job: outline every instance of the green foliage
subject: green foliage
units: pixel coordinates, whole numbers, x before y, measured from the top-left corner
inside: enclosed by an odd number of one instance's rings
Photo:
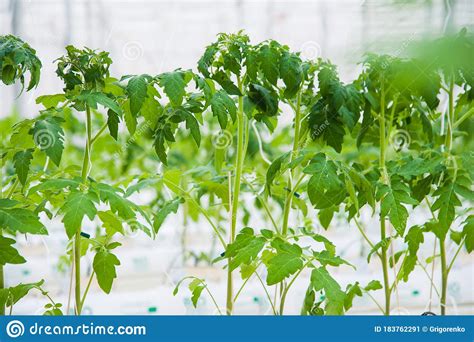
[[[199,299],[204,289],[206,289],[207,285],[202,279],[194,277],[186,277],[179,281],[178,283],[173,291],[173,295],[175,296],[178,294],[179,288],[183,281],[187,279],[192,279],[192,281],[188,284],[188,288],[191,293],[191,300],[194,307],[195,308],[197,307]]]
[[[12,200],[2,199],[0,202],[0,227],[5,228],[13,232],[46,235],[47,231],[44,225],[39,220],[36,214],[28,209],[16,207],[21,203]]]
[[[311,130],[311,137],[315,140],[320,138],[330,146],[334,148],[337,152],[341,152],[343,140],[346,130],[346,128],[351,131],[359,119],[362,101],[361,96],[353,84],[343,85],[339,79],[334,66],[327,63],[321,65],[318,73],[319,89],[319,98],[312,108],[309,117],[309,126]]]
[[[30,166],[31,161],[33,158],[33,154],[32,156],[33,151],[32,149],[28,149],[24,151],[20,151],[15,154],[13,158],[13,162],[16,173],[21,184],[25,185],[27,178]]]
[[[34,283],[20,284],[12,287],[0,289],[0,306],[5,307],[11,307],[28,294],[31,290],[36,289],[42,291],[41,288],[45,280],[38,281],[40,282]]]
[[[229,115],[234,123],[236,119],[236,106],[234,102],[228,94],[225,91],[221,90],[216,92],[213,96],[211,100],[211,107],[213,115],[217,116],[220,125],[222,129],[226,129]]]
[[[63,220],[68,238],[71,238],[81,229],[83,218],[87,215],[90,220],[93,220],[97,212],[96,205],[99,201],[99,200],[96,194],[92,192],[73,191],[69,194],[60,210],[63,215]]]
[[[474,216],[470,215],[466,220],[464,223],[463,232],[462,230],[462,235],[465,240],[465,245],[466,249],[470,254],[474,249]]]
[[[180,204],[184,202],[182,198],[178,197],[174,199],[170,201],[169,201],[162,206],[156,215],[153,223],[153,227],[155,234],[157,234],[163,223],[168,216],[172,213],[177,213]]]
[[[116,270],[116,266],[120,265],[119,259],[112,253],[108,250],[101,250],[96,253],[93,262],[93,268],[97,278],[100,287],[106,294],[110,293],[114,279],[117,277]]]
[[[57,67],[56,74],[65,82],[65,93],[77,93],[78,88],[101,91],[105,85],[105,81],[109,76],[109,69],[112,62],[107,52],[97,52],[89,48],[79,49],[69,45],[66,48],[66,54],[57,60]]]
[[[410,196],[409,188],[398,178],[392,177],[389,185],[383,184],[378,184],[376,197],[381,203],[381,218],[388,216],[390,221],[393,225],[399,235],[403,237],[408,216],[408,212],[403,203],[415,205],[419,203]]]
[[[18,37],[11,35],[6,35],[4,36],[0,36],[0,79],[5,85],[10,85],[19,80],[24,88],[26,74],[30,73],[30,79],[28,83],[27,92],[38,85],[40,78],[40,71],[42,66],[41,62],[36,55],[36,51]]]
[[[14,124],[9,141],[2,142],[2,181],[6,197],[0,199],[0,227],[7,236],[0,236],[0,265],[27,262],[14,247],[16,233],[47,234],[42,217],[60,216],[70,241],[66,254],[79,266],[83,256],[94,253],[92,268],[102,291],[110,293],[120,262],[115,235],[127,235],[127,227],[155,237],[173,213],[187,225],[189,221],[210,224],[221,245],[208,251],[186,251],[184,261],[194,254],[197,263],[215,264],[225,259],[229,278],[238,268],[244,282],[236,295],[230,287],[227,296],[228,312],[250,279],[258,278],[266,293],[277,289],[277,300],[267,297],[275,314],[283,314],[287,294],[305,270],[312,273],[301,311],[305,315],[341,315],[352,309],[355,299],[383,288],[387,304],[399,281],[409,281],[413,271],[424,263],[417,254],[432,233],[440,246],[439,256],[444,289],[450,269],[462,248],[471,253],[474,248],[472,211],[472,157],[469,153],[473,107],[472,35],[463,30],[460,34],[427,44],[426,51],[438,51],[439,58],[431,62],[421,50],[417,58],[367,54],[358,79],[347,83],[340,81],[336,66],[324,60],[307,61],[288,47],[270,39],[254,45],[244,33],[220,34],[197,61],[197,71],[178,69],[157,75],[139,74],[115,78],[110,75],[111,60],[107,52],[66,47],[66,55],[57,60],[57,75],[64,83],[63,93],[39,96],[36,101],[45,108],[34,118]],[[350,235],[355,223],[368,244],[367,263],[375,255],[382,261],[383,284],[375,279],[363,287],[357,280],[343,289],[332,274],[333,267],[356,268],[336,253],[336,247],[324,234],[336,224],[346,226]],[[0,77],[7,85],[19,80],[23,85],[26,72],[31,74],[28,90],[37,85],[41,65],[28,45],[11,36],[0,37]],[[0,290],[0,306],[11,305],[35,288],[44,293],[41,282]],[[196,307],[204,290],[215,301],[204,279],[188,276],[192,305]],[[365,234],[368,212],[379,222],[380,237]],[[45,305],[45,315],[62,315],[60,302]],[[136,204],[136,194],[147,191],[154,197],[144,206]],[[411,223],[420,210],[432,216],[427,222]],[[76,310],[84,304],[79,280],[76,284]],[[459,247],[450,261],[445,250],[453,243]],[[449,98],[447,113],[441,113],[440,99]],[[278,120],[283,108],[290,111],[289,120]],[[389,284],[388,266],[394,269],[393,284]],[[408,137],[406,144],[397,140],[399,132]],[[262,225],[256,229],[248,227],[255,221]],[[321,225],[326,231],[314,233]],[[445,54],[450,49],[458,53]]]
[[[446,178],[441,187],[440,187],[432,194],[436,199],[432,206],[432,210],[437,211],[438,209],[438,220],[442,227],[443,231],[442,236],[445,236],[455,217],[455,208],[462,205],[459,196],[464,197],[469,200],[474,201],[474,194],[468,187],[472,186],[471,181],[465,177],[461,176],[454,180],[450,178]]]
[[[246,227],[241,230],[237,236],[234,242],[228,245],[225,254],[226,258],[231,258],[229,265],[230,269],[233,270],[242,265],[249,265],[255,260],[256,260],[260,252],[263,248],[267,240],[263,237],[259,237],[255,236],[252,228]]]
[[[275,249],[276,253],[273,257],[269,258],[266,262],[268,268],[267,283],[269,285],[273,285],[278,283],[298,271],[303,267],[302,252],[301,247],[296,244],[291,244],[279,239],[272,240],[272,245]]]
[[[26,261],[18,252],[12,245],[16,242],[15,240],[7,238],[0,236],[0,265],[11,264],[21,264],[26,262]]]
[[[318,268],[314,268],[311,274],[311,284],[316,291],[323,290],[327,299],[327,303],[325,309],[327,314],[332,315],[338,315],[343,313],[345,294],[341,289],[339,284],[335,281],[324,267],[320,267]]]
[[[37,147],[41,150],[58,166],[59,166],[64,148],[64,132],[60,124],[64,121],[62,118],[55,116],[46,116],[35,121],[34,125],[30,132]]]

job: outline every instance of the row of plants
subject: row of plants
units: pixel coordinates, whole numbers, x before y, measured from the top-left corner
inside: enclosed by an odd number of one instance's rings
[[[190,274],[173,290],[187,282],[194,307],[203,293],[209,295],[219,314],[233,314],[234,306],[250,280],[258,281],[274,315],[284,315],[287,295],[302,274],[310,274],[301,315],[341,315],[351,309],[354,297],[368,295],[384,315],[390,315],[399,282],[408,282],[416,266],[426,271],[427,285],[438,294],[441,315],[446,313],[449,274],[463,249],[470,254],[474,247],[472,122],[474,93],[473,36],[464,29],[459,34],[424,43],[410,58],[370,54],[365,57],[359,77],[348,84],[340,80],[336,66],[325,60],[303,60],[299,53],[271,39],[254,45],[244,33],[220,34],[199,59],[196,70],[176,70],[155,75],[145,74],[116,77],[110,76],[111,57],[105,52],[68,46],[64,56],[56,60],[56,75],[65,83],[61,93],[40,96],[35,101],[44,108],[32,119],[8,118],[2,121],[2,160],[0,212],[0,315],[35,288],[49,299],[44,314],[81,313],[94,280],[108,294],[118,273],[121,236],[138,230],[155,239],[169,215],[179,213],[183,217],[182,234],[196,221],[211,227],[214,241],[206,258],[209,264],[225,270],[226,284],[225,308],[220,305],[205,280]],[[69,242],[64,251],[64,260],[71,274],[69,297],[66,308],[55,302],[44,288],[44,280],[5,288],[4,265],[26,263],[14,246],[19,234],[48,235],[47,226],[58,223],[59,218]],[[362,285],[357,281],[341,286],[332,274],[333,267],[356,267],[338,254],[337,246],[326,237],[325,231],[343,223],[352,235],[359,234],[368,246],[367,263],[378,262],[381,277]],[[39,85],[41,64],[31,46],[11,35],[0,37],[0,78],[6,86],[18,82],[28,91]],[[427,261],[418,256],[419,247],[431,236],[436,238],[432,255]],[[375,241],[366,233],[369,224],[363,215],[378,219],[379,235]],[[94,255],[88,281],[83,285],[85,255]],[[369,292],[383,290],[384,303],[378,303]],[[139,201],[144,190],[153,193],[150,202]],[[417,219],[422,212],[431,215],[425,223]],[[435,264],[442,283],[436,285]],[[455,252],[448,255],[447,246],[455,245]],[[265,226],[254,226],[262,220]]]

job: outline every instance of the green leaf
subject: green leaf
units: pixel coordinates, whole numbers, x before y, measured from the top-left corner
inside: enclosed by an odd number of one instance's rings
[[[64,120],[59,117],[51,116],[36,121],[30,133],[33,137],[35,144],[49,157],[58,167],[60,163],[64,146],[64,132],[60,125]]]
[[[250,265],[257,257],[260,252],[263,248],[267,240],[263,237],[259,237],[255,236],[252,228],[246,227],[241,230],[237,236],[234,242],[228,245],[226,249],[225,256],[231,259],[229,266],[231,271],[243,264]]]
[[[58,104],[66,101],[66,96],[63,94],[55,94],[51,95],[46,95],[40,96],[36,99],[36,103],[38,104],[42,104],[45,108],[52,108],[57,107]]]
[[[158,76],[158,82],[174,106],[180,106],[186,93],[185,89],[187,84],[190,80],[186,80],[185,73],[182,71],[176,71],[164,73]]]
[[[316,241],[324,244],[325,248],[330,254],[335,255],[336,250],[335,247],[334,243],[329,240],[325,237],[319,234],[311,234],[310,236]]]
[[[466,249],[470,254],[474,249],[474,215],[470,215],[464,222],[465,223],[463,229],[462,233],[464,238],[465,238],[465,245]]]
[[[262,117],[270,117],[278,115],[278,96],[274,91],[257,84],[249,84],[248,96],[249,100],[254,104],[259,111],[260,115],[254,117],[260,122]]]
[[[115,99],[113,99],[105,94],[104,93],[96,92],[83,91],[80,95],[77,96],[77,100],[83,101],[90,107],[94,109],[98,109],[98,104],[99,104],[113,111],[118,114],[122,113],[121,109]]]
[[[13,160],[14,167],[19,180],[22,185],[25,185],[26,183],[31,161],[33,158],[33,149],[29,149],[27,150],[18,152],[14,155]]]
[[[349,284],[346,289],[346,292],[344,302],[344,308],[346,311],[350,309],[352,307],[355,296],[363,297],[362,296],[362,291],[360,287],[358,282],[354,283],[356,284]]]
[[[42,66],[41,62],[36,55],[36,51],[18,37],[9,34],[0,36],[0,79],[4,84],[9,85],[18,80],[20,81],[23,91],[26,73],[30,72],[30,79],[27,90],[28,91],[32,89],[38,85],[40,77],[40,71]]]
[[[117,214],[125,220],[129,220],[135,218],[135,211],[131,208],[136,208],[135,204],[124,198],[124,191],[121,189],[113,187],[107,184],[102,183],[98,183],[94,186],[97,188],[99,195],[101,201],[109,204],[112,212]]]
[[[188,286],[188,287],[192,294],[191,300],[193,304],[194,308],[196,308],[198,303],[198,301],[201,295],[203,290],[205,289],[206,285],[204,285],[202,280],[197,278],[196,278],[192,280]]]
[[[0,305],[10,307],[14,305],[23,298],[33,289],[39,289],[43,284],[45,280],[40,281],[36,283],[19,284],[13,287],[8,288],[4,289],[5,293],[4,297],[0,292]]]
[[[139,177],[141,178],[137,183],[132,185],[128,187],[125,193],[125,197],[127,198],[131,196],[132,194],[136,193],[140,193],[141,190],[146,189],[149,187],[151,187],[155,186],[158,181],[157,179],[145,177]]]
[[[96,253],[93,262],[93,268],[96,274],[97,280],[101,289],[106,293],[109,294],[111,290],[114,279],[117,277],[116,270],[116,266],[120,265],[120,261],[115,255],[108,251],[100,251]]]
[[[100,202],[96,194],[92,192],[83,193],[85,192],[74,191],[68,195],[64,204],[60,209],[60,211],[64,216],[62,220],[64,224],[68,238],[70,239],[74,236],[76,232],[80,230],[84,216],[88,216],[90,220],[93,220],[97,212],[96,205]]]
[[[379,184],[377,188],[377,194],[376,192],[377,199],[381,201],[381,216],[384,217],[388,216],[392,224],[399,235],[403,237],[406,226],[408,215],[408,211],[402,203],[416,205],[419,203],[410,196],[410,192],[409,187],[402,183],[400,178],[396,177],[392,177],[389,185],[383,184]]]
[[[353,265],[338,256],[335,256],[332,252],[325,250],[321,252],[313,252],[313,254],[316,260],[317,260],[324,266],[330,265],[331,266],[340,266],[341,264],[345,264],[355,268]]]
[[[307,186],[308,195],[312,204],[318,209],[326,209],[340,204],[345,198],[346,194],[345,185],[339,178],[337,165],[332,160],[326,160],[325,154],[319,153],[313,158],[308,166],[304,170],[305,173],[312,174]]]
[[[55,179],[47,179],[43,181],[39,184],[31,188],[29,191],[30,194],[37,192],[42,192],[56,190],[61,190],[69,188],[70,189],[77,189],[80,185],[82,181],[78,178],[79,179],[73,179],[57,178]]]
[[[3,265],[10,264],[19,264],[26,263],[26,261],[12,245],[16,243],[15,239],[6,238],[0,235],[0,265],[5,266]]]
[[[303,262],[301,257],[302,253],[302,249],[296,244],[290,244],[278,238],[272,241],[272,247],[276,248],[277,254],[267,261],[267,270],[268,272],[266,281],[268,285],[273,285],[278,283],[298,271],[303,267]]]
[[[106,230],[106,232],[108,236],[112,236],[116,233],[120,233],[120,234],[124,235],[124,231],[122,223],[114,214],[112,211],[104,211],[106,212],[101,211],[103,212],[98,212],[98,215],[103,224],[103,226]]]
[[[270,44],[266,44],[261,47],[259,51],[259,55],[258,58],[260,62],[261,68],[265,77],[271,84],[276,85],[279,75],[279,60],[280,54],[275,43],[277,42],[271,42]]]
[[[155,234],[157,234],[163,223],[169,214],[173,213],[177,213],[180,204],[183,203],[183,199],[180,197],[178,197],[174,199],[165,203],[159,210],[157,214],[155,215],[155,219],[153,225],[154,230]]]
[[[248,279],[256,270],[257,268],[257,264],[254,262],[248,265],[246,264],[241,264],[240,267],[241,278],[244,280]]]
[[[365,287],[364,288],[365,291],[373,291],[378,290],[383,288],[382,284],[377,280],[371,280],[368,285]]]
[[[212,64],[212,62],[218,50],[215,44],[210,44],[206,49],[204,53],[199,60],[197,64],[197,68],[199,72],[201,72],[204,77],[208,78],[212,77],[211,76],[209,72],[209,69]]]
[[[451,180],[453,179],[449,178],[443,183],[443,185],[434,192],[433,196],[438,198],[436,200],[432,205],[432,210],[434,211],[439,210],[438,215],[438,220],[445,228],[446,232],[448,230],[454,220],[455,216],[455,208],[461,206],[462,203],[457,195],[456,190],[456,183]]]
[[[318,217],[320,222],[324,229],[328,229],[331,222],[333,218],[334,214],[338,209],[339,208],[337,206],[329,207],[329,208],[322,209],[318,211]]]
[[[19,201],[4,198],[0,198],[0,208],[11,208],[19,204],[21,202],[17,202]]]
[[[271,187],[275,178],[280,172],[282,168],[282,165],[287,162],[288,158],[289,160],[290,153],[285,153],[273,161],[269,167],[268,168],[266,175],[266,188],[269,194],[271,194]]]
[[[161,116],[164,110],[162,106],[153,96],[153,92],[150,92],[150,89],[156,89],[153,87],[148,85],[148,96],[141,108],[141,114],[144,118],[152,130],[156,129],[159,117]]]
[[[180,188],[180,182],[183,172],[180,170],[169,170],[164,173],[163,177],[163,181],[166,186],[172,191],[176,194],[180,195],[182,191]]]
[[[35,234],[42,235],[47,235],[47,231],[45,227],[39,220],[36,214],[28,209],[18,208],[6,208],[0,206],[0,227],[8,229],[14,232]]]
[[[220,90],[215,93],[212,98],[210,103],[213,115],[217,117],[220,125],[223,130],[227,127],[228,117],[229,115],[234,122],[236,118],[236,107],[235,103],[231,97],[224,91]]]
[[[414,177],[418,177],[427,174],[436,174],[441,171],[443,167],[442,162],[443,158],[440,154],[436,154],[426,158],[422,158],[418,157],[414,158],[412,157],[404,158],[403,163],[396,171],[397,174],[404,178],[408,180]]]
[[[424,242],[423,231],[422,227],[418,226],[412,226],[408,232],[405,237],[405,241],[408,245],[408,249],[409,253],[416,256],[417,252],[419,248],[420,244]]]
[[[199,123],[195,117],[190,113],[186,111],[185,112],[186,128],[190,130],[192,136],[198,147],[200,146],[201,136],[199,127]]]
[[[289,99],[295,96],[298,91],[302,81],[303,81],[303,77],[302,62],[299,56],[295,54],[287,52],[284,52],[281,59],[280,64],[280,74],[282,79],[285,84],[286,88],[284,92],[285,97]]]
[[[426,222],[424,226],[425,226],[426,230],[429,231],[433,232],[437,238],[444,241],[449,230],[449,227],[445,225],[442,225],[439,221],[435,220],[431,220],[427,222]]]
[[[117,140],[118,136],[118,128],[120,120],[120,119],[119,115],[115,112],[111,110],[108,110],[107,114],[108,116],[107,121],[107,125],[111,136],[116,140]]]
[[[345,293],[341,289],[339,284],[331,276],[328,272],[324,267],[314,268],[311,274],[311,283],[313,287],[317,292],[323,290],[325,294],[327,302],[326,313],[332,315],[338,315],[343,313],[343,309],[345,297]]]
[[[212,78],[221,86],[228,95],[233,95],[242,96],[242,95],[239,89],[230,79],[227,75],[226,73],[221,70],[220,70],[216,72],[215,72]]]
[[[418,260],[416,255],[410,254],[408,254],[403,261],[401,268],[398,273],[397,278],[399,280],[404,279],[402,280],[407,283],[409,275],[414,269]]]
[[[147,96],[147,75],[138,75],[140,76],[135,76],[130,79],[127,85],[126,90],[128,95],[130,99],[130,110],[132,115],[135,116],[139,113],[144,103]]]

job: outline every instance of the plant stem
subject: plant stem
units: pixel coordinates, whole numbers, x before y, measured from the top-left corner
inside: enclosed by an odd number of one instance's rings
[[[187,191],[178,185],[177,184],[173,184],[175,187],[185,195],[186,195],[186,200],[188,200],[194,204],[196,208],[200,211],[209,223],[213,229],[216,235],[224,248],[226,247],[225,241],[221,234],[220,234],[219,230],[217,226],[212,220],[208,212],[191,196],[190,192]]]
[[[441,296],[440,301],[441,311],[441,315],[446,315],[446,298],[448,282],[448,272],[445,245],[445,239],[439,239],[440,250],[441,268]],[[448,95],[449,99],[448,116],[448,121],[446,137],[445,143],[446,151],[448,155],[451,153],[452,143],[453,127],[455,118],[454,117],[454,76],[451,76],[449,87]]]
[[[82,173],[82,177],[83,183],[86,183],[89,172],[90,164],[90,160],[92,133],[91,124],[92,126],[91,119],[91,115],[90,110],[88,106],[86,106],[86,127],[87,137],[83,162]]]
[[[92,272],[87,285],[85,291],[81,300],[81,309],[83,308],[86,298],[92,282],[93,278],[95,274],[95,271]]]
[[[446,263],[446,259],[445,242],[444,240],[440,239],[439,243],[440,243],[441,266],[441,269],[442,285],[440,302],[441,310],[441,315],[445,315],[446,313],[446,296],[447,292],[448,276],[448,271]]]
[[[75,279],[75,303],[76,315],[81,315],[81,275],[80,268],[81,246],[81,233],[79,229],[75,235],[74,247]]]
[[[296,189],[293,189],[292,182],[294,175],[293,169],[291,169],[288,178],[287,186],[287,190],[283,214],[282,231],[282,236],[286,237],[288,230],[289,214],[291,209],[292,199]],[[298,92],[297,97],[297,101],[296,106],[291,106],[294,110],[295,114],[294,127],[294,132],[293,145],[292,150],[290,156],[290,164],[298,154],[299,145],[299,141],[301,121],[301,113],[300,109],[301,105],[301,92]],[[281,288],[280,303],[280,310],[279,314],[282,316],[286,298],[286,294],[290,285],[292,284],[288,284],[288,288],[285,288],[285,282],[280,283]]]
[[[429,311],[431,311],[432,293],[432,289],[434,289],[438,297],[440,297],[439,291],[438,290],[435,285],[432,277],[429,273],[426,268],[421,262],[417,261],[417,265],[419,265],[427,276],[430,281],[431,286],[430,289],[430,302]]]
[[[250,188],[255,194],[257,198],[261,204],[271,221],[274,227],[276,232],[280,234],[279,229],[273,216],[270,211],[268,206],[265,200],[260,196],[258,192],[255,188],[251,183],[251,182],[244,179],[244,181]]]
[[[466,238],[466,235],[461,241],[458,248],[453,257],[447,269],[447,272],[449,276],[449,273],[454,264],[454,263],[462,248],[465,242]]]
[[[387,250],[385,246],[381,246],[381,258],[383,273],[384,286],[385,298],[385,315],[390,315],[390,300],[391,294],[388,275],[388,269]],[[381,240],[384,240],[386,237],[386,233],[385,220],[386,219],[382,218],[380,223],[381,231]]]
[[[76,232],[75,236],[74,245],[74,257],[75,279],[75,298],[76,314],[80,316],[82,308],[81,287],[81,267],[80,263],[81,251],[81,229],[79,228]],[[82,170],[82,179],[84,184],[86,183],[89,172],[90,166],[91,142],[92,136],[92,123],[90,110],[89,106],[86,106],[86,127],[87,137]]]
[[[72,289],[74,276],[74,255],[72,252],[71,268],[69,285],[68,298],[68,300],[66,310],[66,314],[69,315],[71,304]]]
[[[366,293],[376,305],[382,313],[383,314],[384,314],[384,310],[374,297],[368,292],[370,291],[364,291],[365,295]]]
[[[95,142],[105,130],[108,127],[107,124],[108,123],[104,124],[101,128],[90,141],[90,143],[92,146]]]
[[[446,136],[445,144],[446,146],[447,152],[450,153],[452,145],[452,133],[454,122],[454,81],[452,76],[450,83],[448,95],[449,99],[449,104],[447,116],[448,120]]]
[[[235,240],[236,233],[237,214],[239,203],[240,190],[242,174],[243,162],[245,157],[244,144],[244,128],[245,128],[243,108],[243,97],[239,95],[238,102],[237,125],[238,134],[237,141],[237,154],[235,166],[236,173],[234,181],[232,201],[232,206],[230,238],[230,244]],[[228,274],[227,281],[227,290],[226,311],[227,315],[231,315],[233,308],[233,285],[232,272],[230,266],[231,259],[229,258]],[[240,78],[237,78],[238,86],[241,93],[242,93],[242,84]]]
[[[310,258],[303,266],[294,276],[288,284],[284,289],[281,295],[280,307],[279,311],[279,315],[283,315],[284,308],[285,302],[286,297],[289,290],[298,277],[303,271],[314,259],[312,258]]]
[[[356,226],[361,234],[365,240],[373,250],[375,248],[375,246],[368,237],[363,229],[360,224],[355,217],[353,219],[356,225]],[[376,250],[375,251],[376,254],[380,259],[381,257],[380,253]]]
[[[290,163],[295,158],[298,152],[301,121],[301,113],[300,109],[301,105],[301,92],[299,92],[297,98],[297,102],[295,110],[295,128],[294,135],[293,146],[290,157]],[[285,236],[287,235],[288,227],[289,214],[291,207],[292,199],[294,191],[293,191],[292,187],[293,169],[292,169],[289,176],[288,181],[288,191],[286,195],[283,218],[282,231],[282,235]]]
[[[473,114],[474,114],[474,108],[472,108],[469,110],[464,114],[453,124],[453,128],[456,128],[470,116]]]
[[[385,95],[383,86],[382,84],[381,95],[381,110],[379,119],[379,123],[380,149],[380,154],[379,165],[381,174],[382,182],[387,185],[388,181],[388,176],[386,171],[385,160],[386,141],[385,118]],[[385,299],[385,315],[390,315],[390,287],[388,273],[387,246],[382,245],[381,250],[381,259],[383,274],[384,285]],[[380,226],[381,242],[386,238],[386,222],[384,217],[380,213]]]
[[[257,271],[256,276],[263,288],[266,295],[267,299],[269,302],[271,306],[273,314],[276,316],[277,314],[277,312],[274,305],[272,301],[269,293],[263,281]]]

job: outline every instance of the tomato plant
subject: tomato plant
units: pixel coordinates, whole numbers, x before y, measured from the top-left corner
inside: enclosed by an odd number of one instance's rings
[[[473,104],[472,35],[465,30],[454,36],[427,43],[413,57],[366,54],[360,75],[354,81],[342,82],[335,65],[325,59],[305,60],[296,52],[272,39],[255,44],[244,33],[222,34],[205,49],[194,70],[177,70],[156,74],[110,76],[111,58],[107,52],[67,46],[65,55],[56,60],[56,75],[65,83],[61,93],[39,96],[36,101],[42,108],[35,118],[19,121],[10,118],[1,124],[11,132],[9,141],[2,141],[2,195],[0,201],[0,259],[1,273],[0,302],[3,313],[34,288],[47,297],[46,314],[62,314],[61,304],[54,301],[43,288],[43,281],[4,289],[3,265],[27,262],[13,246],[15,233],[46,234],[45,222],[60,219],[68,242],[63,257],[71,272],[67,312],[82,313],[93,279],[108,295],[118,274],[121,237],[138,230],[155,239],[171,214],[182,215],[181,239],[183,264],[191,257],[224,270],[226,281],[225,311],[204,278],[189,274],[178,283],[173,294],[187,281],[192,304],[196,307],[202,294],[208,295],[219,314],[234,314],[236,303],[252,279],[260,285],[273,314],[282,316],[290,289],[307,274],[309,282],[300,311],[302,315],[343,315],[351,309],[356,296],[368,295],[384,315],[392,314],[392,299],[402,281],[406,283],[417,266],[427,274],[429,288],[438,294],[441,314],[446,314],[449,273],[463,248],[469,253],[473,251],[472,176],[472,124]],[[326,231],[342,225],[355,227],[369,247],[367,262],[380,261],[381,278],[362,284],[356,280],[343,286],[335,276],[336,268],[356,269],[356,262],[346,257],[341,247],[329,240]],[[31,73],[27,91],[38,85],[41,64],[30,47],[14,36],[7,36],[0,39],[0,77],[4,84],[25,83],[25,74]],[[208,251],[196,253],[186,241],[186,231],[192,222],[207,224],[214,234]],[[430,234],[436,239],[431,257],[424,262],[418,252]],[[151,191],[153,197],[145,204],[136,201],[141,191]],[[439,259],[441,290],[435,285],[434,267]],[[370,292],[383,289],[384,304],[379,304]],[[375,220],[378,228],[376,240],[368,233]],[[452,256],[446,246],[456,246]],[[446,110],[441,104],[443,96],[447,99]]]
[[[5,307],[9,307],[12,313],[13,306],[31,290],[36,289],[47,296],[47,291],[42,289],[43,280],[36,283],[26,284],[19,284],[5,289],[5,282],[4,265],[9,264],[22,264],[27,262],[13,246],[16,242],[15,238],[17,234],[34,234],[47,235],[46,227],[39,220],[37,211],[34,205],[25,199],[24,193],[27,177],[27,171],[32,158],[33,149],[29,148],[23,149],[23,141],[14,135],[9,142],[0,141],[2,145],[0,182],[0,303],[0,315],[5,315]],[[18,81],[21,83],[23,89],[28,73],[30,78],[27,88],[27,92],[38,85],[40,78],[41,61],[36,57],[36,51],[20,39],[11,35],[0,36],[0,78],[4,84],[11,85]],[[15,175],[8,173],[4,175],[4,165],[13,166]],[[60,308],[51,299],[54,310]],[[18,190],[19,185],[22,191]]]

